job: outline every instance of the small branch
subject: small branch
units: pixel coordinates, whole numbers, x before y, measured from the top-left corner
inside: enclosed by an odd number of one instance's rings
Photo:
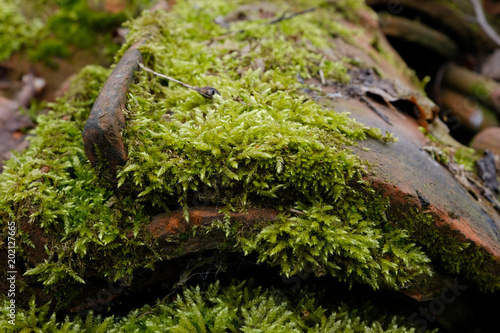
[[[500,45],[500,37],[496,32],[489,24],[486,18],[484,13],[483,8],[479,0],[470,0],[474,8],[477,20],[479,24],[483,30],[488,36],[491,40],[493,40],[499,47]]]
[[[325,61],[325,60],[324,56],[323,56],[320,62],[319,67],[320,68],[319,71],[320,78],[322,86],[323,85],[327,84],[326,83],[326,82],[323,70],[321,68]]]
[[[322,69],[320,69],[319,72],[321,83],[322,85],[326,85],[326,82],[324,74]]]
[[[305,10],[295,13],[293,13],[288,16],[286,16],[286,12],[282,14],[279,18],[272,20],[266,24],[270,25],[273,24],[286,20],[288,20],[296,16],[308,13],[316,10],[316,7],[312,7]]]
[[[149,68],[145,66],[141,63],[138,60],[138,65],[143,69],[157,76],[161,77],[179,84],[189,89],[190,89],[194,90],[204,97],[211,99],[212,99],[215,94],[221,94],[215,88],[211,87],[201,87],[193,86],[175,79],[169,76],[156,72]]]
[[[191,89],[196,90],[196,87],[190,85],[182,82],[171,77],[154,71],[151,69],[143,65],[142,63],[138,62],[138,65],[143,69],[155,75],[177,83],[180,84],[185,87]]]
[[[363,95],[360,96],[360,97],[363,102],[373,111],[388,124],[392,126],[393,125],[387,116],[384,114],[377,108]]]
[[[258,25],[270,25],[286,20],[288,20],[299,15],[305,14],[316,10],[316,7],[312,7],[305,10],[295,13],[293,13],[288,16],[286,16],[286,12],[282,14],[279,18],[271,20],[272,21],[262,23]],[[219,36],[215,37],[212,38],[204,42],[206,42],[211,43],[215,41],[221,40],[223,39],[229,35],[234,35],[239,33],[243,33],[247,30],[245,30],[239,29],[241,30],[229,31]]]
[[[288,210],[292,213],[298,215],[306,215],[306,213],[302,211],[295,209],[291,208],[293,209]]]

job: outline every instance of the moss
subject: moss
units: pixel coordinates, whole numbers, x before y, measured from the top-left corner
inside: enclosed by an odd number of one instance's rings
[[[120,48],[113,40],[113,31],[121,25],[133,12],[138,10],[150,1],[142,0],[129,1],[124,11],[119,13],[110,13],[103,10],[105,8],[90,8],[91,2],[84,0],[61,1],[51,0],[40,1],[26,0],[0,0],[0,44],[2,48],[0,52],[0,61],[8,59],[13,52],[26,50],[31,61],[44,63],[50,65],[55,65],[54,58],[60,57],[67,58],[77,49],[91,49],[108,58]],[[93,45],[100,45],[100,49],[96,49]],[[93,6],[96,7],[98,2],[94,2]]]
[[[287,276],[305,270],[337,276],[342,279],[367,283],[377,289],[381,284],[399,288],[419,274],[430,274],[426,256],[410,241],[404,230],[385,233],[383,214],[385,209],[369,202],[378,202],[369,187],[362,180],[367,165],[346,148],[369,136],[383,139],[380,133],[331,110],[325,109],[303,95],[303,87],[295,77],[317,77],[321,65],[327,78],[345,83],[347,63],[322,62],[319,50],[330,38],[323,28],[334,12],[332,8],[267,27],[260,22],[240,22],[234,29],[242,32],[234,37],[206,43],[212,38],[223,34],[222,29],[213,23],[213,18],[225,12],[216,4],[194,14],[189,2],[176,7],[186,17],[197,20],[180,25],[164,13],[149,13],[134,22],[129,43],[134,43],[147,33],[153,37],[141,48],[147,65],[158,71],[194,85],[216,87],[223,95],[212,102],[181,86],[172,84],[166,87],[148,73],[138,74],[138,82],[131,87],[127,116],[128,120],[124,135],[129,154],[127,164],[119,173],[120,185],[125,183],[139,194],[138,200],[169,208],[173,200],[184,207],[199,195],[198,188],[205,186],[213,190],[203,197],[204,203],[225,205],[227,209],[243,209],[253,206],[273,206],[285,211],[294,206],[304,207],[312,215],[298,218],[283,216],[282,221],[245,235],[238,234],[241,248],[247,252],[257,251],[261,261],[279,265]],[[252,69],[254,59],[260,59],[265,68]],[[225,228],[226,234],[231,235],[231,228]],[[155,28],[147,29],[150,23],[155,23]]]
[[[94,269],[104,275],[112,273],[118,264],[117,274],[123,276],[128,269],[129,273],[141,261],[141,267],[149,263],[137,249],[149,241],[145,237],[139,241],[126,238],[127,233],[137,233],[137,221],[145,221],[142,209],[126,201],[117,203],[113,193],[104,186],[100,186],[94,171],[87,162],[83,150],[81,133],[94,99],[96,98],[102,84],[109,74],[109,70],[96,66],[89,66],[74,79],[72,86],[66,96],[53,105],[50,114],[38,117],[38,126],[27,150],[16,158],[8,161],[0,178],[0,214],[3,232],[5,232],[8,221],[15,221],[19,231],[27,223],[34,224],[45,232],[50,241],[47,245],[48,259],[34,267],[28,264],[27,274],[46,285],[65,283],[84,282],[80,276],[85,270]],[[32,246],[32,242],[24,237],[19,237],[17,247]],[[28,263],[33,262],[34,258],[17,258]],[[122,258],[122,262],[113,263],[117,256]],[[93,258],[101,258],[102,262],[96,263]],[[49,172],[41,172],[45,168]],[[128,218],[132,213],[133,219]]]
[[[387,203],[380,206],[374,203],[381,202],[381,198],[364,193],[362,197],[357,197],[352,203],[350,198],[333,206],[320,202],[304,211],[305,215],[294,217],[284,217],[281,222],[268,226],[249,239],[242,239],[242,248],[247,252],[257,251],[259,255],[259,261],[266,261],[281,267],[282,272],[288,276],[303,272],[313,271],[317,275],[329,274],[345,281],[366,283],[376,289],[381,285],[397,288],[402,288],[418,275],[431,275],[431,270],[427,265],[430,261],[424,253],[409,240],[409,235],[404,229],[392,228],[384,216],[388,207]]]
[[[223,222],[228,247],[234,245],[233,251],[257,252],[260,260],[279,266],[285,275],[305,271],[332,275],[352,283],[366,283],[376,289],[380,286],[405,287],[420,274],[429,274],[428,259],[404,229],[393,228],[398,216],[387,217],[388,203],[378,197],[364,179],[368,165],[349,149],[368,136],[388,142],[393,139],[330,109],[323,108],[303,92],[309,88],[297,78],[318,77],[320,68],[330,81],[343,82],[347,80],[346,69],[353,65],[344,59],[338,63],[323,61],[319,49],[331,40],[333,19],[342,19],[340,12],[320,1],[314,3],[325,7],[276,24],[266,25],[266,21],[238,22],[234,28],[245,32],[223,35],[226,31],[213,22],[214,17],[229,13],[237,4],[217,0],[208,2],[201,9],[189,1],[176,4],[173,13],[147,12],[130,24],[129,40],[117,57],[132,44],[148,36],[148,41],[141,48],[147,66],[193,85],[216,87],[222,95],[210,100],[177,84],[163,82],[145,72],[139,72],[129,91],[123,135],[128,152],[128,162],[118,173],[120,188],[116,191],[96,175],[83,154],[81,133],[93,103],[109,71],[97,66],[86,67],[74,81],[67,95],[53,104],[50,114],[38,118],[39,125],[28,149],[8,162],[0,178],[0,215],[3,233],[9,220],[21,226],[30,223],[44,231],[49,239],[46,260],[29,260],[26,275],[43,284],[66,287],[85,282],[85,273],[92,272],[98,278],[118,279],[134,273],[138,268],[152,268],[157,261],[182,254],[182,243],[190,234],[178,236],[179,248],[169,253],[161,252],[145,227],[156,213],[179,208],[186,209],[194,203],[219,206],[224,211],[243,211],[251,207],[273,207],[287,213],[292,207],[307,213],[297,217],[282,213],[282,219],[272,226],[257,226],[251,230],[240,230],[228,220]],[[306,1],[297,1],[296,11],[313,5]],[[30,240],[22,238],[19,247],[30,246]],[[297,238],[303,234],[311,238]]]
[[[457,149],[454,155],[455,162],[463,166],[465,170],[471,172],[476,173],[477,171],[476,167],[476,163],[481,157],[474,149],[466,147],[461,148]]]
[[[32,48],[29,52],[31,61],[43,62],[53,66],[53,57],[67,57],[73,53],[75,49],[82,48],[88,49],[95,45],[104,45],[103,49],[97,50],[103,55],[108,55],[112,54],[118,50],[119,46],[113,43],[112,31],[120,26],[126,19],[125,13],[110,13],[91,10],[88,6],[87,1],[73,1],[65,3],[58,2],[58,10],[46,20],[44,29],[39,32],[38,40],[34,40]]]
[[[477,170],[476,163],[482,156],[472,148],[453,142],[453,146],[444,141],[443,138],[439,138],[435,136],[422,127],[419,127],[426,136],[431,141],[432,145],[423,149],[428,152],[431,157],[441,164],[444,165],[451,163],[460,165],[464,171],[477,175]],[[450,141],[448,136],[445,140]]]
[[[470,241],[464,241],[460,234],[456,231],[451,230],[448,226],[437,226],[431,213],[418,212],[413,209],[409,211],[405,208],[393,206],[387,214],[397,220],[397,225],[409,231],[412,236],[423,248],[425,252],[432,260],[432,265],[451,274],[464,276],[481,290],[485,292],[497,291],[500,287],[500,282],[498,278],[498,274],[488,264],[497,260],[483,248],[478,246]]]
[[[199,287],[191,287],[178,294],[174,300],[160,301],[154,306],[146,306],[133,311],[123,318],[109,317],[105,319],[91,314],[85,319],[68,317],[63,321],[58,321],[55,315],[50,313],[48,307],[36,308],[33,301],[30,310],[19,311],[14,326],[8,323],[8,303],[4,302],[0,310],[0,322],[7,333],[30,329],[36,332],[133,332],[137,331],[160,332],[298,332],[331,332],[335,331],[393,333],[415,332],[414,328],[409,327],[403,318],[382,315],[366,302],[361,310],[354,310],[343,304],[329,308],[325,307],[329,302],[322,299],[321,294],[302,291],[296,295],[272,288],[266,289],[249,283],[234,281],[228,286],[222,288],[218,282],[211,284],[204,290]]]
[[[17,51],[23,47],[24,45],[33,40],[37,33],[42,27],[42,22],[38,19],[33,20],[30,22],[21,14],[18,1],[14,0],[0,0],[0,45],[2,46],[0,49],[0,61],[4,61],[8,59],[12,53]]]
[[[129,154],[127,164],[119,173],[120,185],[126,183],[139,193],[139,200],[165,207],[173,200],[179,200],[178,204],[185,206],[199,186],[221,187],[227,192],[212,200],[238,208],[247,206],[250,200],[262,201],[266,196],[275,204],[293,204],[298,198],[312,202],[326,196],[339,197],[346,183],[359,178],[363,171],[363,162],[342,147],[371,135],[381,138],[380,134],[350,119],[345,115],[325,109],[303,95],[297,74],[304,78],[318,75],[321,58],[313,40],[328,40],[328,33],[319,28],[314,18],[327,16],[308,14],[270,26],[257,22],[241,22],[233,29],[245,31],[231,38],[207,43],[211,38],[222,35],[224,31],[212,21],[214,17],[225,12],[208,7],[194,14],[188,2],[175,8],[189,20],[181,26],[164,13],[150,13],[137,20],[131,28],[130,45],[146,34],[152,34],[151,40],[142,47],[147,66],[193,85],[216,87],[223,94],[212,102],[179,85],[172,84],[166,87],[148,73],[141,73],[138,78],[139,82],[131,87],[127,115],[128,121],[124,136]],[[323,61],[324,72],[327,77],[337,81],[346,82],[346,64]],[[264,67],[255,68],[252,62],[259,58]]]

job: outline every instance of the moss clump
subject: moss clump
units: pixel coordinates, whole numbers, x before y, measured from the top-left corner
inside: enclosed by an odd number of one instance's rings
[[[203,291],[198,287],[187,288],[171,302],[159,302],[154,306],[146,306],[133,311],[123,318],[110,317],[103,319],[99,316],[95,317],[91,314],[84,320],[79,317],[58,322],[55,315],[50,315],[47,307],[36,309],[33,301],[30,310],[18,312],[15,326],[8,324],[8,304],[4,303],[0,310],[0,322],[7,332],[25,329],[43,332],[133,332],[137,331],[158,332],[308,332],[359,332],[396,333],[415,332],[414,328],[408,327],[403,318],[382,316],[365,304],[362,310],[353,310],[344,305],[337,305],[332,312],[323,306],[324,300],[312,293],[301,292],[295,295],[271,288],[265,289],[246,283],[232,283],[226,287],[220,287],[218,282],[210,285]]]
[[[481,158],[480,154],[475,151],[474,149],[466,147],[462,147],[464,148],[458,148],[455,153],[454,156],[455,162],[463,166],[466,171],[477,173],[476,164],[477,160]]]
[[[4,61],[8,59],[12,53],[18,50],[34,38],[43,25],[40,19],[29,21],[20,13],[19,1],[13,0],[0,0],[0,61]]]
[[[210,101],[179,85],[172,84],[165,86],[155,77],[145,72],[139,74],[137,83],[131,87],[127,116],[128,120],[124,135],[129,154],[127,164],[119,172],[119,186],[125,183],[138,194],[138,200],[167,208],[178,206],[185,207],[194,201],[222,205],[226,210],[243,209],[253,206],[272,206],[285,211],[298,205],[312,214],[294,219],[284,215],[283,220],[261,230],[253,230],[255,237],[242,236],[241,247],[247,252],[258,251],[260,260],[279,265],[285,274],[294,274],[305,269],[369,284],[375,288],[382,284],[397,288],[406,284],[417,274],[430,274],[427,257],[410,241],[404,230],[387,232],[383,228],[385,206],[381,207],[367,184],[362,181],[366,165],[346,148],[369,136],[381,139],[380,133],[331,110],[325,109],[304,95],[298,77],[318,77],[320,67],[328,79],[340,82],[349,81],[345,70],[349,64],[322,61],[321,50],[330,40],[328,23],[337,12],[329,7],[269,26],[264,21],[239,22],[234,29],[242,32],[231,38],[216,39],[225,33],[212,19],[232,9],[216,2],[194,13],[190,1],[176,7],[177,13],[149,13],[134,22],[129,43],[134,43],[146,34],[151,36],[142,49],[148,67],[194,85],[216,87],[223,96]],[[182,23],[172,19],[176,14],[186,18]],[[201,198],[197,190],[203,186],[208,189]],[[261,65],[255,68],[256,58]]]
[[[448,226],[436,227],[432,214],[418,212],[413,209],[409,211],[405,208],[398,207],[394,207],[389,211],[390,219],[398,217],[398,226],[399,226],[409,231],[414,238],[423,248],[425,252],[432,260],[433,265],[449,273],[463,276],[474,283],[479,289],[485,292],[491,292],[500,290],[500,281],[498,278],[498,274],[489,264],[496,259],[483,248],[478,246],[471,241],[464,241],[459,233],[450,229]]]
[[[389,225],[387,220],[380,219],[387,208],[387,203],[375,208],[373,203],[382,201],[375,194],[364,198],[357,198],[356,202],[345,201],[335,207],[318,202],[301,216],[283,219],[283,221],[266,227],[249,239],[242,239],[242,248],[247,252],[258,251],[259,261],[266,261],[279,266],[284,274],[291,275],[312,270],[318,275],[328,274],[352,283],[355,281],[368,284],[377,289],[381,284],[395,288],[402,288],[418,275],[429,275],[432,271],[425,265],[431,261],[409,239],[409,234],[403,229],[397,229]],[[374,215],[374,211],[380,214]]]
[[[30,276],[46,285],[84,282],[81,276],[85,271],[93,269],[103,275],[124,275],[126,271],[131,272],[140,262],[141,268],[152,263],[138,249],[149,241],[144,238],[139,241],[127,238],[128,234],[138,234],[136,221],[147,222],[139,207],[126,201],[117,203],[112,192],[104,186],[100,186],[94,171],[86,160],[83,149],[81,132],[87,119],[92,105],[110,71],[97,66],[88,66],[73,81],[72,86],[66,96],[51,106],[53,111],[38,118],[38,126],[30,142],[30,147],[16,158],[8,161],[0,178],[0,218],[2,222],[2,231],[5,235],[8,220],[16,222],[18,232],[24,236],[17,239],[19,261],[24,261],[27,267],[26,275]],[[48,258],[42,262],[36,262],[37,259],[27,256],[22,249],[32,247],[33,243],[23,231],[30,223],[43,231],[49,239],[45,249]],[[2,243],[3,249],[8,244]],[[122,258],[115,262],[117,256]]]
[[[124,135],[129,154],[127,164],[119,173],[120,185],[126,183],[139,194],[140,200],[164,207],[172,206],[172,201],[185,206],[200,186],[224,188],[227,192],[211,199],[213,203],[228,204],[235,208],[245,207],[252,202],[289,205],[301,200],[310,203],[326,197],[338,199],[343,195],[348,183],[358,181],[364,170],[364,163],[345,148],[369,136],[381,138],[380,133],[331,110],[325,109],[304,95],[297,76],[305,78],[318,75],[320,66],[324,66],[326,78],[338,81],[346,81],[345,64],[321,63],[320,48],[330,38],[328,30],[320,29],[329,12],[324,10],[271,25],[261,22],[241,22],[233,29],[245,31],[234,36],[211,42],[211,38],[223,35],[225,31],[213,22],[214,18],[229,11],[232,7],[217,2],[193,12],[193,3],[187,2],[176,6],[176,14],[148,13],[135,21],[131,28],[130,45],[146,35],[152,36],[141,49],[149,67],[193,85],[217,87],[222,96],[210,102],[195,92],[173,83],[166,87],[155,77],[145,72],[138,75],[138,83],[131,87]],[[179,14],[186,19],[182,23],[171,18]],[[256,66],[252,63],[257,60],[262,65]]]
[[[90,48],[95,45],[100,45],[105,46],[101,49],[97,50],[102,55],[109,57],[119,49],[119,45],[113,42],[113,31],[119,27],[127,18],[124,12],[116,13],[112,13],[90,9],[88,1],[82,0],[77,0],[75,1],[55,1],[51,4],[58,9],[46,20],[43,30],[40,31],[38,39],[33,41],[33,45],[28,53],[32,61],[42,62],[53,64],[52,57],[68,57],[75,49]],[[26,5],[37,6],[28,2]],[[54,1],[49,1],[49,4]]]
[[[367,283],[376,289],[380,284],[398,288],[407,284],[416,274],[428,274],[427,258],[407,237],[405,231],[387,230],[384,215],[387,205],[381,205],[368,184],[361,179],[366,173],[366,164],[350,151],[348,147],[369,136],[382,139],[379,132],[334,111],[323,108],[303,93],[304,86],[297,77],[318,76],[321,68],[328,80],[345,81],[346,62],[332,66],[317,55],[330,39],[332,17],[342,17],[335,9],[325,4],[315,12],[270,25],[265,21],[241,22],[234,28],[243,32],[212,40],[226,32],[212,20],[232,10],[235,5],[220,1],[213,1],[198,9],[192,1],[178,3],[173,13],[147,12],[132,24],[129,45],[148,35],[148,42],[141,48],[147,66],[193,85],[215,87],[223,94],[212,101],[178,85],[163,86],[161,81],[145,72],[138,73],[136,82],[131,88],[126,112],[127,124],[123,134],[129,155],[127,163],[119,172],[120,185],[127,184],[130,192],[111,191],[85,160],[82,147],[81,130],[104,79],[109,72],[98,67],[89,67],[80,74],[68,95],[53,105],[50,114],[39,118],[39,126],[28,150],[18,157],[19,163],[11,159],[0,178],[0,209],[4,228],[11,219],[19,224],[32,223],[46,232],[50,240],[45,261],[28,264],[27,275],[47,285],[84,283],[84,272],[93,271],[100,277],[120,278],[140,267],[150,267],[161,258],[146,228],[152,215],[165,209],[188,208],[192,203],[215,204],[226,210],[244,210],[249,207],[274,207],[284,212],[295,206],[311,213],[295,219],[287,217],[269,228],[252,230],[227,241],[236,245],[235,251],[259,250],[261,260],[279,265],[287,275],[303,269],[336,276],[344,280]],[[311,234],[311,239],[292,244],[297,233]],[[296,10],[314,5],[304,2],[297,4]],[[258,58],[263,67],[252,64]]]
[[[113,40],[113,31],[118,28],[133,13],[151,1],[141,0],[129,1],[124,11],[117,13],[104,12],[104,4],[100,1],[74,0],[68,1],[46,0],[41,2],[36,0],[0,0],[0,44],[2,48],[0,52],[0,61],[7,60],[13,52],[26,50],[31,61],[54,65],[53,57],[58,57],[62,58],[69,57],[76,49],[91,48],[95,45],[105,46],[97,51],[108,58],[118,50],[119,46]]]
[[[123,134],[129,156],[127,163],[118,173],[120,188],[112,191],[84,159],[81,131],[98,92],[109,72],[99,67],[87,67],[74,82],[68,95],[54,104],[50,113],[39,118],[39,126],[28,150],[9,162],[0,178],[0,215],[4,232],[8,221],[15,221],[20,226],[30,223],[42,229],[49,239],[46,261],[33,263],[25,256],[29,276],[47,285],[68,285],[84,282],[84,274],[90,272],[98,278],[119,278],[139,268],[150,268],[163,257],[146,228],[153,214],[201,203],[219,205],[223,211],[245,210],[250,207],[273,207],[283,212],[281,220],[270,226],[241,231],[229,224],[226,242],[236,251],[257,252],[260,260],[279,266],[286,275],[308,270],[319,275],[329,274],[352,283],[367,283],[375,289],[382,285],[394,288],[406,287],[417,275],[430,273],[427,256],[409,239],[406,230],[396,229],[398,217],[386,216],[390,208],[363,179],[368,165],[348,149],[358,141],[370,137],[384,139],[379,132],[334,111],[320,107],[304,90],[310,88],[299,79],[318,76],[321,69],[329,81],[346,82],[350,61],[328,62],[319,55],[333,34],[343,30],[331,20],[342,15],[323,2],[298,2],[296,10],[319,4],[317,11],[270,25],[266,21],[238,22],[233,29],[245,31],[222,36],[226,31],[213,22],[214,17],[228,13],[236,4],[215,0],[199,8],[191,1],[179,2],[172,13],[148,12],[132,23],[129,42],[123,49],[147,36],[148,40],[141,48],[147,66],[193,85],[216,87],[222,95],[209,100],[174,83],[167,84],[145,72],[137,73],[136,82],[130,88],[126,112],[127,124]],[[288,213],[292,207],[306,213],[295,218]],[[192,234],[187,234],[174,241],[180,244]],[[31,246],[28,239],[21,246]],[[161,253],[167,259],[172,253]]]

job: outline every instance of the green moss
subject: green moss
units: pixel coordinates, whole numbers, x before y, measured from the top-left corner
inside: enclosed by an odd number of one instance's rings
[[[92,49],[100,55],[109,57],[120,48],[113,40],[113,31],[119,27],[132,14],[151,1],[143,0],[128,1],[125,10],[119,13],[111,13],[104,11],[104,6],[94,2],[93,6],[102,8],[90,8],[91,1],[83,0],[60,1],[54,0],[37,1],[29,0],[0,0],[0,44],[2,48],[0,52],[0,61],[7,60],[13,52],[26,50],[31,61],[55,65],[53,58],[58,57],[68,57],[77,49]],[[100,45],[100,49],[92,48],[96,45]]]
[[[33,39],[42,26],[41,20],[37,19],[29,21],[20,13],[19,1],[13,0],[0,0],[0,61],[4,61],[8,59],[12,53],[18,50]]]
[[[422,127],[419,127],[420,131],[425,134],[428,139],[432,142],[432,146],[425,149],[435,160],[444,165],[451,160],[454,163],[461,165],[465,171],[476,174],[477,170],[476,167],[476,163],[482,156],[472,148],[460,144],[453,140],[452,141],[447,133],[444,137],[438,132],[434,135],[426,129]]]
[[[403,229],[393,228],[384,217],[388,204],[376,207],[374,203],[382,201],[375,194],[367,197],[356,197],[355,201],[345,200],[332,206],[319,202],[307,210],[303,216],[283,218],[281,222],[266,227],[249,239],[242,239],[242,248],[247,252],[258,251],[260,261],[266,261],[281,267],[283,273],[288,276],[303,272],[313,271],[317,275],[329,274],[345,281],[366,283],[376,289],[381,285],[397,288],[403,287],[418,275],[431,275],[431,270],[427,265],[430,261],[424,253],[409,240],[409,234]]]
[[[9,325],[8,303],[4,302],[0,309],[0,323],[7,332],[17,332],[23,329],[38,332],[134,332],[138,331],[157,332],[304,332],[361,332],[394,333],[415,332],[415,328],[410,328],[403,318],[382,315],[367,303],[358,310],[351,309],[345,305],[337,305],[329,309],[323,305],[330,303],[317,294],[309,292],[288,293],[272,288],[266,289],[246,283],[232,282],[228,287],[220,287],[218,282],[208,286],[206,290],[196,287],[187,288],[172,301],[160,302],[153,306],[146,306],[133,311],[123,318],[109,317],[105,319],[91,314],[85,319],[68,317],[63,321],[57,321],[55,314],[50,314],[48,307],[36,308],[32,301],[30,310],[18,312],[15,325]]]
[[[48,259],[34,267],[29,264],[34,258],[21,257],[28,265],[26,275],[30,276],[46,285],[65,283],[84,282],[80,276],[87,269],[95,269],[102,274],[122,276],[131,271],[139,264],[143,267],[152,263],[137,249],[149,242],[147,238],[137,240],[126,238],[127,233],[138,234],[136,221],[145,221],[141,208],[129,203],[126,199],[122,202],[117,202],[111,191],[104,186],[100,185],[94,171],[87,162],[83,150],[81,133],[93,102],[96,98],[102,84],[109,74],[109,70],[94,66],[89,66],[76,77],[67,95],[52,106],[52,111],[38,118],[38,126],[27,150],[14,159],[8,161],[0,178],[0,216],[2,223],[2,232],[6,231],[7,221],[15,221],[19,231],[29,222],[44,231],[49,239],[47,246]],[[18,248],[33,246],[27,237],[18,237]],[[122,261],[115,261],[116,257],[121,257]],[[103,261],[97,262],[93,258],[98,258]],[[17,251],[21,255],[25,255],[23,251]],[[49,171],[42,173],[42,168]]]
[[[346,69],[353,65],[347,60],[336,62],[321,61],[320,48],[331,40],[330,22],[342,14],[330,6],[269,26],[264,21],[240,22],[234,28],[245,32],[223,35],[226,31],[212,21],[216,17],[227,13],[237,5],[218,0],[209,2],[200,9],[192,1],[178,2],[173,12],[146,12],[132,23],[128,42],[119,54],[123,54],[130,45],[148,36],[148,41],[141,48],[147,66],[193,85],[216,87],[222,95],[210,100],[175,83],[166,84],[146,72],[137,72],[135,83],[130,87],[125,114],[128,122],[122,133],[128,153],[127,163],[118,173],[120,188],[115,190],[97,176],[84,156],[81,133],[95,98],[110,71],[96,66],[86,67],[73,82],[67,95],[52,105],[49,114],[38,118],[39,125],[28,149],[9,161],[0,177],[0,217],[4,234],[7,221],[15,221],[20,228],[30,223],[45,232],[49,240],[46,248],[48,259],[34,264],[30,258],[22,257],[27,263],[27,276],[46,285],[74,286],[84,282],[84,274],[92,271],[97,278],[117,279],[132,274],[139,268],[152,268],[156,262],[182,254],[182,243],[193,235],[188,233],[172,241],[180,245],[170,253],[161,252],[146,228],[153,215],[166,210],[187,209],[195,203],[218,206],[226,212],[254,207],[272,207],[284,212],[280,221],[268,226],[260,225],[251,230],[239,230],[230,220],[224,221],[227,248],[234,246],[233,251],[256,251],[260,260],[280,267],[286,275],[308,270],[319,275],[328,274],[349,282],[396,288],[407,286],[417,276],[430,273],[427,258],[403,228],[396,229],[398,216],[387,217],[391,207],[377,196],[365,180],[367,165],[349,149],[368,136],[388,142],[393,139],[330,109],[323,108],[303,92],[309,88],[297,78],[318,77],[320,69],[332,81],[347,82]],[[292,208],[303,210],[306,214],[295,218],[286,213]],[[20,237],[19,248],[31,246],[29,237]],[[302,0],[294,11],[312,5]]]
[[[432,260],[433,265],[449,273],[463,276],[473,283],[481,290],[486,292],[497,291],[500,287],[500,282],[498,278],[498,273],[488,264],[496,260],[494,257],[483,248],[478,246],[470,241],[464,241],[462,236],[456,231],[451,230],[448,226],[436,226],[433,216],[429,213],[424,213],[400,207],[392,207],[388,214],[395,219],[397,218],[398,226],[404,228],[409,231],[413,238],[422,246],[426,253]]]
[[[97,11],[93,10],[88,7],[87,1],[71,1],[69,2],[57,2],[58,10],[47,19],[43,30],[39,32],[38,40],[34,40],[29,54],[32,61],[44,62],[49,64],[53,64],[52,57],[68,57],[75,49],[82,48],[90,48],[95,45],[103,45],[104,47],[98,51],[109,56],[118,50],[119,46],[114,43],[112,34],[113,30],[119,27],[126,19],[125,13],[110,13]]]
[[[273,25],[264,25],[260,22],[242,22],[234,29],[246,31],[230,38],[207,43],[211,38],[222,35],[225,31],[213,22],[213,18],[225,11],[208,7],[194,13],[190,2],[175,7],[180,14],[188,18],[181,26],[165,13],[147,13],[131,27],[130,44],[151,33],[150,41],[141,48],[148,67],[194,85],[216,87],[222,95],[213,101],[206,100],[195,92],[175,84],[164,87],[157,78],[145,72],[138,75],[138,83],[131,87],[127,116],[128,120],[124,135],[129,154],[127,164],[119,173],[120,185],[126,183],[139,193],[140,200],[164,207],[172,200],[179,200],[179,204],[186,205],[195,191],[202,185],[223,188],[226,192],[211,201],[239,207],[270,198],[270,203],[290,205],[298,200],[315,201],[325,197],[340,197],[346,184],[359,178],[364,169],[364,163],[344,148],[369,135],[381,138],[380,133],[331,110],[325,109],[303,95],[297,75],[304,77],[318,76],[320,62],[319,49],[308,39],[329,40],[328,33],[317,27],[315,15],[308,14]],[[347,81],[345,64],[324,61],[323,66],[326,77],[341,82]],[[264,67],[254,68],[252,63],[258,58]]]
[[[455,162],[464,166],[465,170],[471,172],[476,172],[476,164],[477,160],[481,158],[481,157],[474,149],[466,147],[461,148],[457,149],[454,155]]]
[[[174,199],[183,207],[199,197],[198,189],[203,186],[210,188],[203,198],[203,203],[225,205],[226,209],[243,209],[253,206],[273,206],[285,211],[297,205],[311,212],[311,216],[295,218],[284,216],[282,220],[261,230],[252,230],[249,237],[240,233],[242,249],[247,252],[258,251],[260,260],[281,266],[283,273],[290,275],[305,270],[314,271],[319,275],[330,274],[345,280],[367,283],[376,289],[380,284],[399,288],[419,274],[430,274],[426,257],[409,239],[404,230],[385,233],[383,215],[387,205],[382,208],[369,202],[378,202],[368,186],[362,180],[367,165],[347,149],[369,135],[381,139],[380,133],[331,110],[325,109],[303,95],[301,86],[296,77],[318,77],[320,67],[328,79],[346,83],[348,63],[321,61],[320,49],[330,37],[323,27],[331,20],[325,13],[333,15],[332,8],[270,26],[257,22],[240,22],[235,29],[245,31],[234,37],[207,43],[211,38],[224,34],[221,28],[213,23],[213,18],[225,12],[216,3],[194,14],[190,2],[176,7],[185,17],[197,19],[180,25],[164,13],[149,13],[134,22],[129,43],[133,43],[146,34],[153,36],[142,48],[147,65],[158,71],[194,85],[217,87],[222,96],[210,101],[179,85],[163,86],[157,78],[147,73],[138,74],[138,82],[131,87],[127,116],[128,120],[124,135],[129,154],[127,165],[119,171],[120,186],[125,183],[139,194],[138,200],[169,208]],[[264,68],[253,69],[251,63],[259,58]],[[226,234],[231,235],[231,228],[225,228]],[[323,41],[315,47],[315,40]]]

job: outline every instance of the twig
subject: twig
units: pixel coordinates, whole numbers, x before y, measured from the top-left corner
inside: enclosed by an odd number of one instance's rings
[[[312,7],[296,13],[293,13],[288,16],[284,15],[286,14],[286,12],[282,14],[279,18],[272,20],[266,24],[270,25],[273,24],[286,20],[290,19],[296,16],[311,12],[316,10],[316,7]]]
[[[381,118],[387,123],[392,126],[393,125],[387,116],[384,114],[377,108],[363,95],[360,96],[360,97],[363,102],[373,111]]]
[[[12,152],[10,153],[12,158],[16,161],[22,166],[23,164]]]
[[[197,92],[204,97],[211,99],[212,99],[215,94],[220,94],[217,89],[208,86],[204,87],[200,87],[194,86],[188,84],[175,79],[169,76],[156,72],[145,66],[141,63],[138,60],[138,65],[143,69],[157,76],[161,77],[179,84],[189,89],[195,90]]]
[[[288,210],[292,213],[299,215],[306,215],[306,213],[302,211],[295,209],[291,208],[293,209]]]
[[[272,21],[262,23],[258,25],[270,25],[286,20],[288,20],[296,16],[308,13],[316,10],[316,7],[312,7],[305,10],[295,13],[293,13],[288,16],[286,16],[286,12],[282,14],[279,18],[271,20]],[[239,29],[241,30],[229,31],[219,36],[215,37],[212,38],[206,41],[204,41],[209,43],[223,39],[227,36],[245,32],[247,30]]]
[[[447,63],[442,66],[439,69],[435,77],[433,86],[432,90],[435,101],[437,105],[441,106],[443,105],[441,95],[440,93],[444,77],[444,75],[451,63]]]
[[[326,84],[326,82],[323,70],[322,71],[321,67],[324,63],[325,59],[323,56],[322,58],[319,65],[320,69],[319,68],[320,81],[321,79],[321,84],[324,85]]]
[[[474,8],[476,15],[477,20],[479,24],[483,30],[488,36],[491,40],[493,40],[499,47],[500,45],[500,37],[496,32],[490,25],[487,20],[484,13],[483,8],[479,0],[470,0]]]

